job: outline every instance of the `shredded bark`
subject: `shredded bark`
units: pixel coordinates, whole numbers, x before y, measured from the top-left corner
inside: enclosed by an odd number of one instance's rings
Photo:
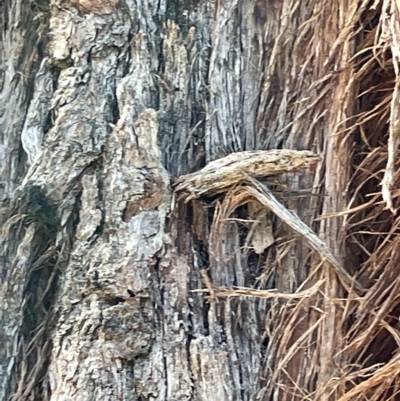
[[[222,193],[227,191],[231,188],[246,180],[248,175],[257,178],[263,178],[279,176],[285,173],[296,172],[303,168],[309,167],[318,162],[320,157],[310,151],[299,151],[287,149],[280,150],[258,151],[250,151],[238,152],[211,162],[201,170],[197,172],[179,177],[175,182],[175,191],[188,193],[184,196],[185,202],[203,196],[209,196]]]
[[[400,386],[400,170],[399,166],[400,120],[400,3],[389,0],[290,1],[234,0],[175,1],[61,0],[26,2],[0,1],[0,227],[0,342],[0,400],[41,401],[133,399],[150,400],[292,401],[311,400],[391,401],[399,398]],[[313,149],[321,159],[311,171],[306,164],[290,169],[301,152],[266,150],[279,149]],[[175,188],[181,200],[171,207],[170,181],[179,175]],[[287,183],[293,196],[286,197],[282,185]]]
[[[242,191],[247,193],[274,213],[296,233],[302,236],[308,245],[319,254],[321,260],[329,263],[334,269],[343,285],[350,294],[354,289],[361,290],[361,286],[345,269],[337,259],[324,241],[295,214],[279,202],[268,187],[260,182],[256,178],[264,179],[290,172],[295,172],[302,168],[311,166],[319,160],[318,156],[308,151],[280,150],[272,150],[270,151],[240,152],[232,154],[224,158],[213,161],[200,171],[178,178],[175,183],[177,192],[185,191],[185,201],[204,196],[220,194],[240,185],[246,184],[236,190],[236,195]],[[244,195],[248,203],[248,196]]]

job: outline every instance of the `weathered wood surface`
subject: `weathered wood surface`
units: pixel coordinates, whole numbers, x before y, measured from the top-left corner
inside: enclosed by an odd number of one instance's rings
[[[288,1],[128,0],[6,0],[0,4],[1,31],[0,50],[0,195],[1,201],[0,300],[0,400],[100,401],[104,400],[163,401],[193,400],[200,401],[300,400],[317,394],[322,401],[345,393],[345,384],[326,387],[330,379],[341,375],[349,360],[346,352],[336,353],[343,342],[342,333],[335,330],[344,310],[338,298],[343,292],[338,279],[328,268],[317,268],[305,243],[274,218],[256,204],[224,216],[227,199],[216,205],[199,198],[186,204],[176,199],[170,186],[174,178],[199,171],[206,164],[234,152],[274,149],[310,149],[324,157],[314,170],[284,175],[283,180],[294,192],[308,189],[313,196],[291,198],[284,203],[323,238],[341,264],[346,253],[339,218],[317,225],[312,222],[319,214],[340,211],[345,205],[351,158],[339,158],[352,147],[335,128],[352,113],[350,93],[335,92],[329,84],[348,79],[344,65],[353,55],[338,51],[336,65],[324,68],[325,57],[346,21],[347,10],[334,2],[305,1],[299,6]],[[235,286],[265,290],[277,289],[288,298],[264,299],[255,297],[215,300],[196,290],[205,288],[201,270],[206,269],[214,286],[230,289]],[[296,303],[290,302],[301,285],[312,288],[316,281],[322,290],[309,292]],[[269,236],[252,252],[254,235],[269,225]],[[332,101],[345,104],[342,116],[328,114]],[[311,25],[323,15],[323,24]],[[315,344],[316,331],[322,340]]]
[[[286,173],[293,173],[316,164],[320,160],[317,155],[309,151],[301,151],[286,149],[277,149],[266,151],[251,151],[237,152],[223,158],[214,161],[207,164],[204,168],[197,172],[179,177],[174,184],[176,192],[186,192],[185,199],[186,202],[201,196],[210,196],[226,192],[230,189],[246,180],[248,175],[254,178],[263,178],[263,179],[281,176]]]

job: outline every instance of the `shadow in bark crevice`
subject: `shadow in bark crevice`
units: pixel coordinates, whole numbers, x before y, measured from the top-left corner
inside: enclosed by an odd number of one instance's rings
[[[25,186],[18,194],[10,217],[5,225],[18,218],[22,221],[20,225],[11,225],[5,239],[7,244],[12,244],[12,250],[6,254],[10,265],[16,260],[20,259],[24,261],[19,276],[15,275],[15,266],[9,270],[9,275],[5,278],[10,287],[10,292],[15,291],[15,306],[20,316],[20,321],[10,322],[17,330],[18,336],[15,340],[17,345],[15,359],[9,382],[9,393],[13,394],[10,400],[19,401],[34,399],[39,400],[44,399],[45,387],[44,383],[52,350],[52,332],[56,319],[54,308],[59,290],[59,281],[63,268],[68,261],[74,235],[79,219],[79,191],[76,195],[75,201],[68,219],[63,224],[63,233],[60,237],[61,219],[61,212],[58,205],[45,193],[45,189],[38,186]]]

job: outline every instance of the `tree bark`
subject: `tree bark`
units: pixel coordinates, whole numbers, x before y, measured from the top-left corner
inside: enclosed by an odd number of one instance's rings
[[[6,0],[0,5],[1,31],[0,54],[0,221],[2,225],[0,252],[0,400],[67,400],[202,401],[396,399],[398,373],[396,369],[398,323],[397,210],[396,130],[398,73],[396,32],[400,14],[395,3],[357,0],[347,2],[239,0]],[[261,173],[266,155],[254,162],[242,151],[288,149],[318,154],[318,162],[279,170],[277,174]],[[248,165],[224,176],[217,163],[215,176],[203,167],[230,154],[234,160],[247,159]],[[219,188],[207,193],[194,178],[191,199],[179,192],[195,176]],[[221,177],[228,177],[229,185],[219,187]]]

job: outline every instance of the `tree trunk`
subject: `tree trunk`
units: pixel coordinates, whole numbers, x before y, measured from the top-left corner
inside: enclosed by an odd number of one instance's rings
[[[0,54],[0,221],[2,225],[0,252],[0,400],[98,401],[103,400],[168,401],[327,400],[395,400],[399,391],[399,337],[400,290],[398,161],[400,12],[397,2],[356,0],[346,2],[241,0],[5,0],[0,5],[1,31]],[[313,162],[297,162],[304,157],[311,157]]]

